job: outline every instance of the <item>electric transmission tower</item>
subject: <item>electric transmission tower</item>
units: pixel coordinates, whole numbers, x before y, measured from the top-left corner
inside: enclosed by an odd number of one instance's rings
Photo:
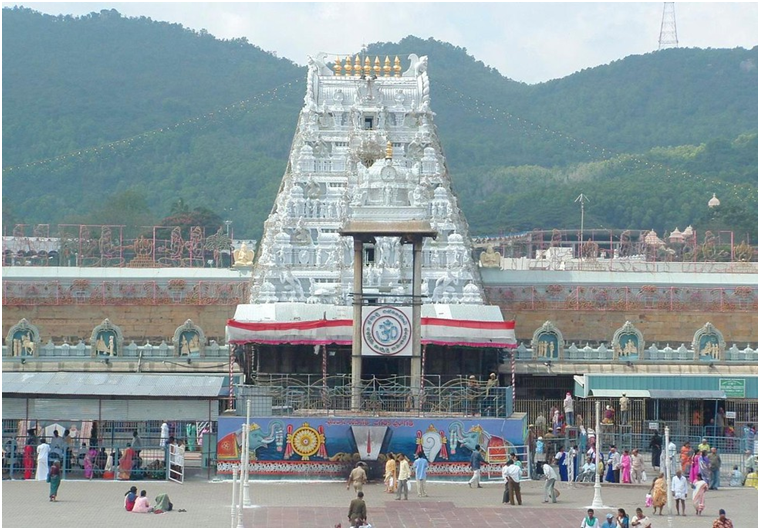
[[[661,28],[659,39],[659,50],[671,47],[678,47],[675,12],[674,2],[665,2],[664,4]]]

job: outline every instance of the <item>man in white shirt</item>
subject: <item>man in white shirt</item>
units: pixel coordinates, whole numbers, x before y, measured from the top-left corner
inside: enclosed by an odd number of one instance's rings
[[[509,491],[510,493],[508,474],[509,476],[509,468],[512,464],[512,460],[508,459],[504,466],[502,467],[501,471],[501,475],[505,486],[503,495],[502,500],[502,504],[507,504],[509,501]]]
[[[686,516],[685,500],[688,494],[688,481],[686,477],[682,475],[680,468],[672,479],[671,489],[676,502],[677,515],[681,515]]]
[[[571,393],[567,391],[564,401],[564,407],[566,424],[572,426],[574,421],[574,405]]]
[[[518,461],[514,461],[507,467],[507,480],[509,492],[509,501],[511,505],[515,505],[515,499],[517,499],[518,506],[522,504],[520,484],[521,472],[521,465]]]
[[[169,426],[167,422],[168,421],[163,421],[163,422],[160,429],[160,446],[162,447],[166,446],[169,436]]]
[[[667,448],[668,462],[670,466],[670,470],[671,476],[675,474],[676,467],[676,453],[677,449],[675,443],[671,440],[668,445]]]
[[[552,467],[550,462],[546,462],[543,466],[543,473],[546,479],[545,483],[544,494],[544,498],[543,502],[546,503],[551,499],[552,504],[557,502],[555,494],[555,484],[558,477],[556,473]]]

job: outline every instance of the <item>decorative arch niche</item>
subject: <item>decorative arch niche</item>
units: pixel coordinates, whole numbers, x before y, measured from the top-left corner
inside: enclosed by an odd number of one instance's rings
[[[695,333],[692,343],[692,348],[695,354],[697,360],[710,362],[723,359],[724,357],[726,346],[722,333],[709,322],[708,322]]]
[[[535,357],[541,359],[545,358],[558,360],[564,358],[564,340],[561,331],[550,321],[546,321],[542,326],[535,331],[531,343],[533,351]]]
[[[8,347],[9,356],[14,357],[32,357],[38,355],[38,347],[40,343],[40,334],[38,328],[30,323],[27,319],[22,318],[15,326],[11,327],[6,338],[6,344]]]
[[[94,328],[90,340],[92,357],[117,356],[121,355],[123,346],[123,335],[121,329],[117,326],[111,323],[109,319],[105,319],[102,323]]]
[[[642,332],[635,327],[630,321],[626,321],[625,324],[614,333],[612,341],[613,353],[613,358],[629,361],[637,360],[643,356],[644,348],[644,340]]]
[[[180,357],[197,356],[202,358],[205,354],[206,338],[202,329],[194,324],[189,318],[184,324],[176,329],[172,341],[174,348],[175,356]]]

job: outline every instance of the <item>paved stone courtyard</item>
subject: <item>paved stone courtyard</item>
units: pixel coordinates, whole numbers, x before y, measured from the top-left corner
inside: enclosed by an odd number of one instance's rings
[[[147,482],[113,482],[65,481],[59,491],[59,503],[50,503],[47,498],[48,485],[44,482],[22,481],[2,481],[2,527],[141,527],[177,528],[182,527],[230,527],[231,482],[210,482],[194,478],[184,484]],[[484,482],[484,489],[469,489],[465,483],[428,483],[428,498],[418,498],[412,482],[409,501],[396,501],[394,496],[385,493],[383,484],[373,483],[364,487],[369,519],[374,527],[389,528],[463,527],[476,528],[506,527],[511,528],[577,528],[593,498],[593,485],[560,485],[561,496],[557,504],[542,504],[543,482],[523,482],[523,507],[501,505],[503,486],[495,480]],[[293,527],[332,528],[339,522],[347,528],[347,507],[354,494],[338,482],[285,482],[260,481],[251,483],[250,489],[254,507],[245,509],[244,526],[280,528]],[[754,488],[723,488],[716,492],[709,492],[705,517],[696,517],[689,501],[687,517],[652,516],[655,528],[710,528],[719,508],[725,508],[736,527],[758,528],[758,493]],[[168,493],[177,509],[187,509],[186,514],[175,511],[160,515],[127,513],[123,508],[123,496],[131,484],[147,491],[151,501],[158,493]],[[620,506],[632,513],[636,507],[643,507],[647,486],[603,486],[603,498],[612,513]]]

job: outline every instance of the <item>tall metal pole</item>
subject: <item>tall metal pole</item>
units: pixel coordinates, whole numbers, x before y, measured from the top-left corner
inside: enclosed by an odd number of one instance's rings
[[[240,475],[240,482],[238,490],[238,499],[235,500],[238,504],[237,509],[237,528],[243,528],[243,493],[244,489],[243,487],[244,469],[241,464]],[[241,457],[245,455],[245,446],[246,442],[244,442],[244,446],[242,449],[242,453]],[[246,441],[249,435],[246,431],[245,436]]]
[[[244,477],[243,488],[243,503],[245,507],[250,507],[252,503],[251,503],[249,487],[249,476],[250,458],[249,449],[250,451],[249,442],[250,423],[251,409],[251,400],[247,398],[246,411],[245,438],[245,450],[244,452],[245,462],[243,466]]]
[[[599,509],[604,508],[604,503],[602,499],[600,475],[598,468],[600,461],[601,454],[600,453],[601,440],[600,423],[600,402],[597,400],[595,404],[595,413],[596,417],[595,430],[595,455],[596,459],[595,464],[595,474],[594,497],[592,503],[592,508]]]
[[[353,271],[354,277],[352,345],[351,384],[351,409],[354,411],[359,411],[361,406],[361,400],[360,389],[362,369],[362,317],[363,295],[363,242],[354,236],[354,264]]]
[[[589,201],[588,197],[581,193],[575,200],[574,202],[580,202],[581,208],[581,221],[579,243],[580,243],[579,248],[579,257],[582,257],[582,252],[584,225],[585,202]]]
[[[232,491],[231,514],[231,528],[234,528],[236,525],[237,516],[236,512],[237,496],[237,469],[233,467],[232,472]]]

